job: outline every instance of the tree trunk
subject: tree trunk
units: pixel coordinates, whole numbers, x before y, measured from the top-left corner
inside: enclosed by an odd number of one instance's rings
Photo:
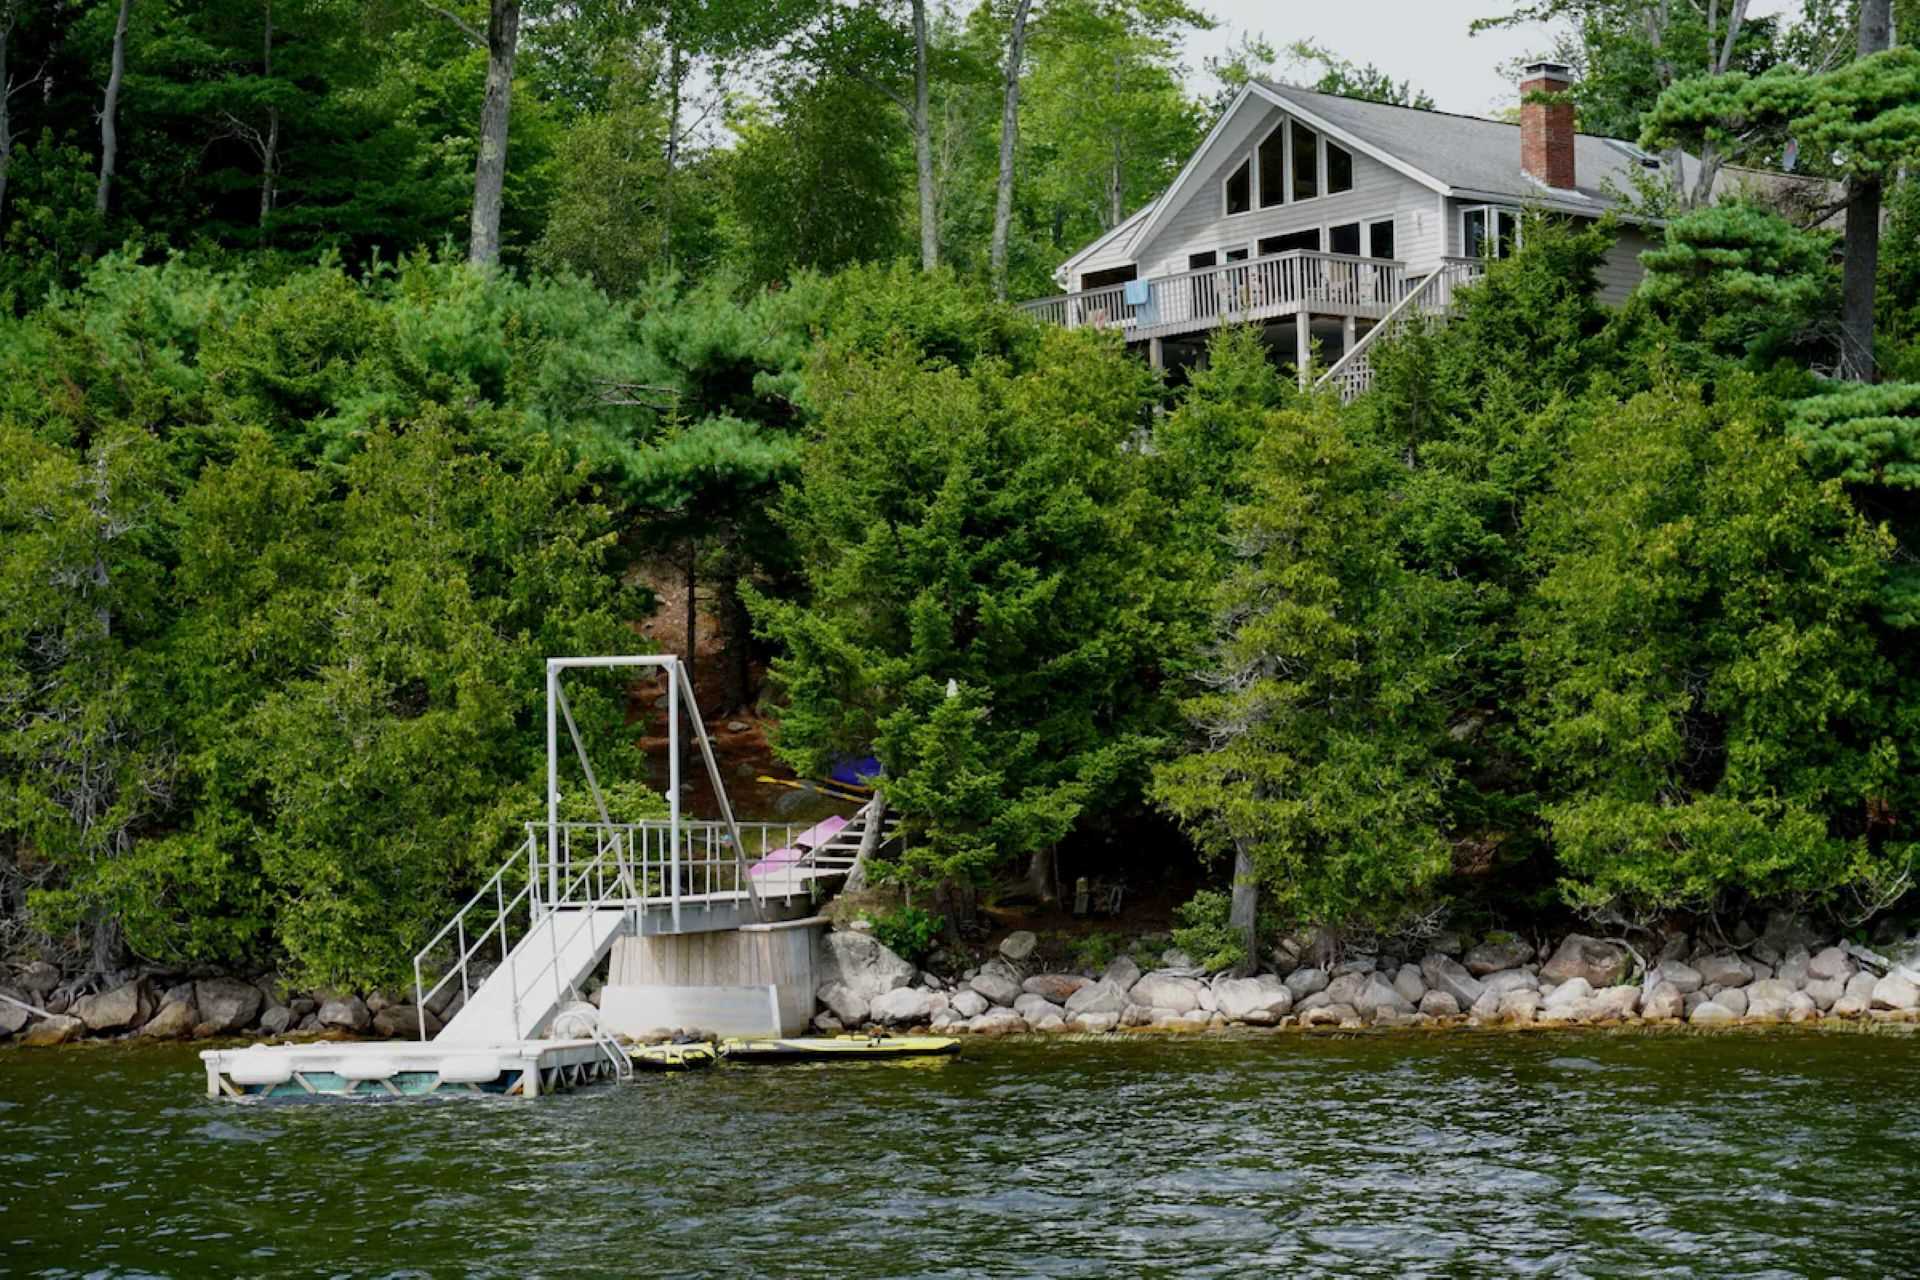
[[[696,668],[697,614],[696,596],[697,584],[698,543],[689,541],[685,571],[685,629],[684,652],[682,663],[686,670],[689,686],[693,685]]]
[[[474,266],[491,267],[498,263],[511,93],[520,17],[520,0],[491,0],[486,38],[488,62],[475,173],[471,220],[469,262]]]
[[[264,233],[275,203],[275,184],[277,165],[277,149],[280,130],[280,117],[277,105],[270,105],[268,109],[268,126],[262,146],[262,171],[260,195],[259,223]],[[265,0],[264,9],[263,78],[270,81],[272,77],[273,33],[272,0]]]
[[[1032,0],[1017,0],[1013,17],[1003,83],[1003,105],[995,215],[990,250],[990,268],[994,296],[1003,302],[1007,296],[1007,264],[1013,189],[1020,81],[1027,21]]]
[[[1045,905],[1055,904],[1058,900],[1055,871],[1056,851],[1051,845],[1034,850],[1030,858],[1026,879],[1028,889],[1038,902]]]
[[[96,191],[95,212],[102,221],[106,216],[110,205],[112,183],[116,170],[118,145],[117,130],[117,107],[125,72],[125,46],[132,0],[121,0],[112,45],[109,80],[105,92],[100,120],[101,142],[101,161]]]
[[[684,55],[680,44],[669,29],[667,36],[668,49],[669,103],[664,175],[661,196],[662,211],[662,260],[671,269],[674,207],[674,197],[679,149],[684,71]]]
[[[876,782],[869,821],[863,830],[854,865],[850,870],[844,887],[846,892],[853,893],[863,891],[869,884],[871,860],[880,847],[882,830],[887,809],[884,793]]]
[[[727,697],[729,708],[745,711],[751,706],[753,699],[751,667],[752,641],[752,626],[751,617],[741,596],[737,580],[730,580],[723,586],[724,608],[729,621],[729,686]]]
[[[1861,382],[1875,381],[1875,298],[1882,182],[1878,176],[1857,176],[1848,181],[1844,229],[1840,374],[1845,379]],[[1891,0],[1860,0],[1857,53],[1864,58],[1891,46]]]
[[[15,19],[11,8],[0,2],[0,228],[4,228],[5,202],[11,159],[11,129],[9,108],[12,86],[8,70],[9,61],[8,56],[10,38]]]
[[[928,69],[928,26],[925,0],[912,0],[913,35],[915,51],[913,128],[916,156],[921,234],[921,254],[923,270],[932,271],[938,264],[938,230],[934,183],[931,131],[930,92]]]
[[[1250,855],[1244,843],[1236,842],[1229,921],[1229,926],[1240,933],[1246,958],[1236,970],[1236,976],[1248,976],[1258,968],[1257,939],[1257,921],[1259,892],[1257,875]]]

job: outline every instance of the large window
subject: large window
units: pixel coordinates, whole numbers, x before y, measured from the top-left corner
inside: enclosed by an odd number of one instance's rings
[[[1351,153],[1329,140],[1325,143],[1326,155],[1326,188],[1329,194],[1350,191],[1353,187],[1353,158]]]
[[[1252,208],[1251,189],[1251,162],[1243,162],[1230,174],[1225,183],[1225,211],[1227,215],[1246,213]]]
[[[1260,255],[1265,256],[1297,250],[1307,250],[1316,251],[1320,249],[1320,234],[1318,228],[1269,237],[1258,240],[1257,248]]]
[[[1290,126],[1292,155],[1293,199],[1297,201],[1314,198],[1319,194],[1318,175],[1318,134],[1294,120]]]
[[[1464,256],[1471,258],[1507,258],[1518,246],[1518,217],[1516,211],[1510,208],[1489,205],[1469,207],[1462,212],[1462,243]]]
[[[1258,147],[1259,202],[1262,208],[1282,205],[1286,201],[1285,184],[1285,127],[1279,127],[1271,131]]]
[[[1392,219],[1386,219],[1368,224],[1368,256],[1377,259],[1395,259],[1395,240],[1394,233],[1395,225]]]
[[[1329,230],[1328,249],[1335,254],[1359,257],[1361,249],[1361,224],[1356,222],[1332,226]]]

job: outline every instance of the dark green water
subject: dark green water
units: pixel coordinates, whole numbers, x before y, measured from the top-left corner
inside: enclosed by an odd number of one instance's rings
[[[233,1104],[205,1100],[197,1057],[186,1047],[0,1052],[0,1271],[10,1275],[1255,1276],[1311,1275],[1880,1276],[1920,1274],[1920,1038],[1802,1034],[1715,1037],[1477,1036],[969,1045],[963,1059],[940,1063],[727,1068],[536,1101]]]

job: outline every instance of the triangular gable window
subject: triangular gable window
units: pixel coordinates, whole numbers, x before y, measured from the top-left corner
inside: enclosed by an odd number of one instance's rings
[[[1326,153],[1326,187],[1329,194],[1350,191],[1353,186],[1353,158],[1350,152],[1329,140],[1325,143]]]
[[[1286,198],[1285,183],[1285,125],[1272,130],[1260,144],[1258,150],[1258,165],[1260,205],[1264,208],[1283,204]]]
[[[1252,207],[1251,178],[1251,160],[1244,162],[1230,174],[1225,183],[1225,213],[1231,215],[1249,212]]]

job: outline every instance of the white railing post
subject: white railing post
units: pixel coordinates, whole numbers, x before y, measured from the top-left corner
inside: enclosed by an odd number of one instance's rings
[[[680,696],[679,660],[672,660],[666,671],[669,685],[669,879],[673,928],[677,933],[681,926],[680,843],[681,768],[679,738]]]
[[[559,670],[550,659],[546,667],[547,801],[549,910],[557,903],[559,896],[558,838],[558,801],[557,764],[558,758],[557,711]]]

